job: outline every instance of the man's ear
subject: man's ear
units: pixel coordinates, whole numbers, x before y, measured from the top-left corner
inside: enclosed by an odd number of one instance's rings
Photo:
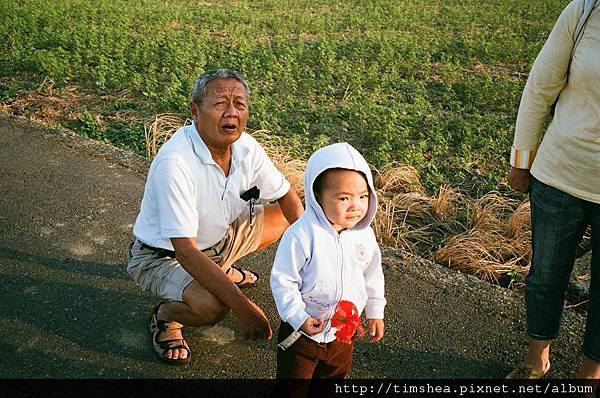
[[[198,110],[198,106],[194,101],[190,101],[189,106],[189,110],[192,116],[195,117],[197,116]]]

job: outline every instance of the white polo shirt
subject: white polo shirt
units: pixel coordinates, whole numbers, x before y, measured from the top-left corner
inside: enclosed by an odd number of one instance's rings
[[[275,200],[284,196],[290,188],[290,184],[274,165],[258,142],[245,132],[232,146],[232,158],[229,176],[225,176],[222,170],[214,161],[206,145],[193,124],[181,128],[162,146],[149,169],[140,211],[133,229],[134,235],[141,241],[153,247],[174,250],[169,238],[178,237],[196,237],[200,250],[210,247],[223,238],[228,227],[241,213],[248,204],[240,198],[240,194],[254,186],[260,188],[260,199],[266,201]]]

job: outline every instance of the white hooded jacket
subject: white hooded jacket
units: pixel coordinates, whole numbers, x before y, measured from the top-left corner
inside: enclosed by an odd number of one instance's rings
[[[323,332],[310,337],[315,341],[328,343],[335,340],[335,328],[331,328],[330,321],[340,300],[348,300],[355,304],[360,314],[365,309],[367,319],[383,319],[386,300],[384,296],[384,278],[381,265],[381,255],[374,232],[370,226],[376,212],[377,204],[370,167],[360,153],[347,143],[338,143],[317,150],[308,160],[304,186],[306,209],[300,218],[286,230],[280,242],[272,269],[270,282],[277,309],[283,321],[287,322],[297,331],[309,317],[327,320]],[[359,171],[366,175],[369,191],[369,206],[366,216],[353,227],[338,233],[326,217],[313,192],[313,183],[318,175],[330,168],[340,168]]]

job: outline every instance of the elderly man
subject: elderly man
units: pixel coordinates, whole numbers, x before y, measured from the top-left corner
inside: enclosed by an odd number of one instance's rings
[[[179,129],[161,149],[150,166],[140,211],[133,230],[136,238],[128,250],[128,272],[141,287],[158,295],[162,299],[153,312],[150,325],[153,346],[162,360],[172,364],[184,364],[190,361],[190,350],[181,333],[182,326],[212,325],[223,319],[231,310],[236,317],[242,337],[249,339],[271,339],[272,331],[263,311],[240,291],[239,287],[255,283],[259,277],[254,273],[234,266],[235,261],[276,241],[287,227],[299,217],[303,210],[302,203],[285,178],[275,167],[261,146],[249,135],[244,132],[249,114],[248,104],[250,91],[248,84],[237,72],[223,69],[202,74],[196,82],[190,108],[193,124]],[[248,196],[278,203],[253,206],[254,200]]]

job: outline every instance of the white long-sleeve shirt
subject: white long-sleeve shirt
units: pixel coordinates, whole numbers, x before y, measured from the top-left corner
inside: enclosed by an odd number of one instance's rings
[[[531,168],[532,175],[542,182],[579,198],[600,204],[600,2],[598,2],[589,17],[569,68],[575,30],[583,10],[584,0],[575,0],[568,5],[561,14],[533,65],[524,90],[518,113],[511,157],[511,165],[520,168]],[[546,132],[542,137],[544,123],[556,98],[558,98],[554,116]]]

